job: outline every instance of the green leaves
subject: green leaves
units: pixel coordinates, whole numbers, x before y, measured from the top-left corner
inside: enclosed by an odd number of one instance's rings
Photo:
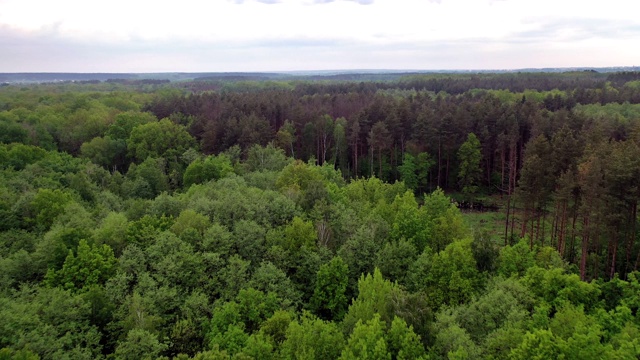
[[[72,201],[72,196],[66,192],[58,189],[54,190],[46,189],[39,189],[31,202],[31,210],[33,214],[32,220],[36,226],[44,230],[49,229],[56,217],[62,214],[65,206]]]
[[[340,321],[346,313],[347,304],[348,300],[346,296],[346,292],[348,283],[348,267],[338,255],[332,259],[329,263],[321,266],[317,274],[316,284],[313,296],[310,301],[310,304],[315,313],[324,319],[329,320]]]
[[[326,359],[338,359],[345,344],[344,336],[337,326],[335,322],[329,322],[314,318],[307,314],[303,314],[299,321],[292,321],[289,326],[286,332],[286,340],[282,343],[281,350],[281,355],[283,359],[317,360]]]
[[[233,173],[233,167],[229,158],[223,154],[216,156],[210,156],[203,158],[199,158],[190,163],[186,169],[183,176],[183,185],[188,188],[190,185],[204,183],[211,180],[216,180]]]
[[[365,322],[370,320],[377,316],[383,320],[390,322],[393,316],[391,312],[392,309],[390,305],[394,294],[402,291],[398,285],[384,279],[379,269],[376,268],[373,274],[362,275],[358,283],[358,297],[354,299],[349,307],[348,312],[343,322],[343,327],[346,333],[350,333],[356,327],[358,322]]]
[[[145,330],[139,329],[133,329],[127,333],[126,340],[120,342],[117,347],[115,353],[115,359],[122,360],[136,360],[140,359],[149,360],[156,359],[167,346],[158,340],[157,336]]]
[[[469,196],[476,193],[478,189],[477,183],[480,179],[481,171],[480,163],[482,159],[481,149],[479,140],[474,133],[469,133],[466,140],[459,149],[457,155],[460,162],[460,166],[458,174],[459,184],[462,191],[465,195]]]
[[[142,161],[148,157],[163,157],[168,159],[180,156],[188,149],[196,146],[195,141],[183,126],[175,124],[170,120],[165,118],[157,122],[148,123],[134,127],[127,141],[127,145],[130,156],[138,162]]]
[[[63,288],[75,291],[85,290],[91,286],[96,285],[103,284],[114,274],[116,261],[112,250],[108,245],[94,246],[90,247],[85,240],[81,240],[77,249],[77,256],[70,251],[61,270],[49,270],[45,278],[45,283],[50,286],[59,286]]]
[[[246,344],[250,334],[257,330],[266,319],[272,316],[278,307],[279,302],[276,296],[272,293],[267,294],[254,289],[250,288],[245,290],[241,290],[234,301],[227,302],[214,309],[209,332],[208,337],[209,348],[213,349],[218,348],[225,350],[232,354],[239,352]],[[255,352],[262,347],[253,342]]]
[[[360,319],[355,327],[339,360],[346,360],[369,359],[382,360],[384,359],[391,360],[391,354],[387,348],[387,344],[384,338],[384,322],[381,321],[378,314],[364,324]]]

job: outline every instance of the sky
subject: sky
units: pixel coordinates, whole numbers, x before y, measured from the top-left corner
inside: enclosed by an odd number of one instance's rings
[[[530,68],[640,66],[640,0],[267,0],[0,0],[0,72],[214,72],[293,71],[355,69],[432,70],[493,70]]]

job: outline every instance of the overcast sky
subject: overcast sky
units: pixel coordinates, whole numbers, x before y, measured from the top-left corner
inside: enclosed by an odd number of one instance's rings
[[[0,0],[0,72],[179,72],[260,71],[351,69],[516,69],[520,68],[634,66],[640,65],[640,0],[290,0]]]

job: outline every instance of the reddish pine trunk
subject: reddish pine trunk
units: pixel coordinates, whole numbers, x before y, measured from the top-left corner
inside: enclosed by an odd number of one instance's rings
[[[617,236],[614,235],[613,237],[612,252],[609,276],[612,279],[615,273],[616,264],[616,260],[618,245],[618,240]]]
[[[589,220],[588,215],[585,215],[583,222],[583,233],[581,249],[580,270],[580,276],[581,280],[586,281],[586,271],[587,249],[589,241]]]
[[[382,154],[381,156],[382,147],[379,147],[379,178],[382,179]]]
[[[504,234],[505,246],[509,245],[508,244],[508,234],[509,222],[511,203],[511,196],[510,193],[507,199],[506,217]]]
[[[438,187],[442,187],[441,178],[442,161],[441,154],[441,143],[439,139],[438,148],[438,170],[437,181]]]
[[[558,250],[560,254],[564,257],[566,240],[565,239],[566,233],[567,211],[567,201],[564,201],[562,208],[562,212],[561,219],[559,237],[559,243]]]
[[[632,208],[629,221],[632,229],[630,233],[627,237],[627,247],[625,253],[625,273],[629,271],[630,263],[630,259],[631,253],[633,249],[633,243],[636,235],[637,211],[637,202],[633,202]]]
[[[503,189],[506,187],[504,186],[505,180],[505,171],[506,157],[506,153],[503,148],[501,151],[501,189]]]
[[[578,212],[574,209],[574,215],[572,221],[571,241],[570,250],[570,256],[571,254],[569,261],[572,262],[574,261],[574,256],[575,258],[574,251],[575,247],[576,229],[576,225],[578,216]]]
[[[528,218],[528,207],[525,206],[523,216],[521,222],[522,222],[521,227],[521,232],[520,237],[523,238],[526,234],[526,226]]]
[[[358,176],[358,144],[357,137],[355,141],[354,162],[354,177],[357,178]]]

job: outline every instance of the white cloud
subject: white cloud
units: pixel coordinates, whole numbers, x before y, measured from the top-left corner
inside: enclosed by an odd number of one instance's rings
[[[35,0],[0,0],[0,36],[4,53],[0,60],[0,71],[47,71],[51,68],[64,69],[64,55],[77,53],[97,60],[93,63],[115,71],[143,71],[145,64],[168,71],[214,71],[222,66],[227,70],[292,70],[312,66],[316,68],[350,67],[359,68],[441,68],[454,65],[458,68],[511,68],[545,66],[572,66],[590,60],[600,65],[632,65],[639,57],[640,24],[635,15],[636,0],[612,0],[605,5],[601,1],[552,0],[218,0],[150,1],[100,0],[87,1],[77,0],[40,1]],[[56,53],[59,64],[43,59],[24,59],[44,50]],[[78,62],[79,72],[88,63]],[[617,54],[608,59],[602,54]]]

